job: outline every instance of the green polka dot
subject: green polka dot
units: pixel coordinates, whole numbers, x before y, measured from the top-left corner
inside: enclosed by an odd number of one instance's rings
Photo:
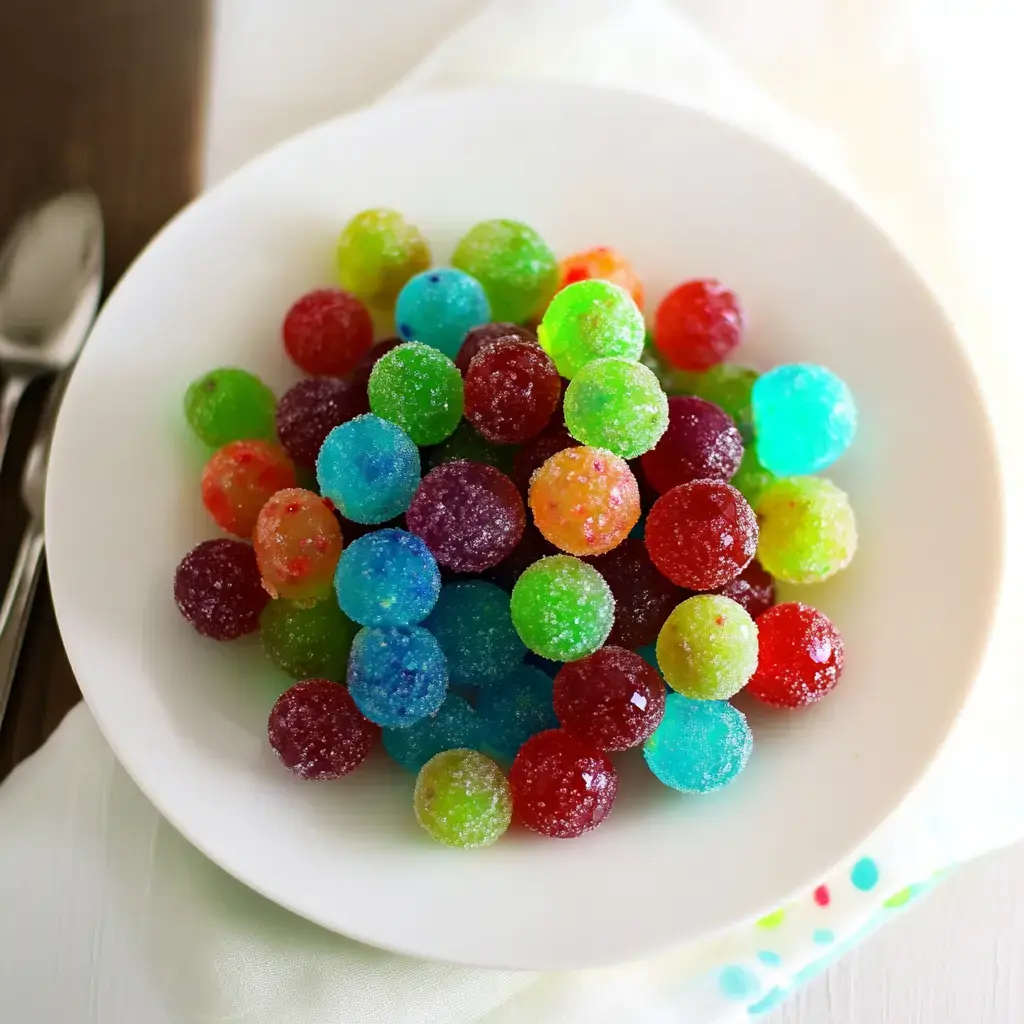
[[[719,989],[727,999],[738,1001],[749,999],[757,994],[761,988],[761,983],[755,974],[743,967],[731,965],[723,969],[719,977]]]
[[[884,901],[883,906],[890,909],[898,908],[906,905],[914,897],[916,888],[915,886],[907,886]]]
[[[785,909],[779,909],[763,917],[756,922],[757,927],[767,930],[775,929],[780,926],[785,918]]]
[[[879,872],[876,862],[870,858],[862,858],[852,868],[850,878],[852,883],[858,890],[867,892],[875,887],[879,879]]]

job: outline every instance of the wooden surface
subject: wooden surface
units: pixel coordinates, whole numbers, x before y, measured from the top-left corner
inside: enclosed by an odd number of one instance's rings
[[[5,232],[26,206],[68,186],[92,187],[101,199],[106,223],[106,282],[108,289],[157,229],[196,193],[198,187],[206,72],[208,11],[206,0],[0,0],[0,232]],[[40,586],[8,712],[0,736],[0,778],[40,745],[80,696],[61,644],[45,580]],[[36,387],[24,404],[0,482],[0,578],[6,583],[24,520],[19,497],[19,473],[44,388]],[[97,581],[97,586],[116,585],[116,581]]]

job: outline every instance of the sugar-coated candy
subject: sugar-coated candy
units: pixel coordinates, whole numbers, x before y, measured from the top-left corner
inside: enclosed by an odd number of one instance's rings
[[[529,492],[529,501],[536,525],[543,535],[560,549],[579,556],[600,554],[612,549],[625,539],[640,518],[640,499],[636,480],[624,459],[604,450],[583,446],[566,449],[552,456],[532,476]]]
[[[553,678],[540,668],[523,663],[517,667],[496,686],[482,691],[477,699],[477,712],[481,728],[481,736],[486,745],[501,757],[511,761],[525,741],[540,731],[556,728],[559,724],[553,706]]]
[[[689,389],[695,395],[719,407],[732,418],[746,442],[753,438],[753,418],[751,404],[752,388],[759,375],[757,371],[751,368],[731,363],[720,363],[694,376]]]
[[[465,375],[465,415],[479,433],[492,442],[503,444],[519,444],[540,434],[548,424],[561,398],[561,380],[550,357],[532,340],[507,338],[494,341],[484,346],[473,358]]]
[[[457,269],[449,268],[436,268],[417,275],[409,280],[397,298],[395,309],[395,320],[399,335],[406,341],[415,341],[438,350],[451,359],[455,358],[468,332],[491,319],[491,311],[483,288],[477,279]]]
[[[857,412],[852,393],[844,381],[824,367],[807,363],[780,365],[759,377],[752,389],[752,406],[758,458],[763,466],[778,476],[813,474],[828,467],[842,455],[853,441],[857,426]]]
[[[479,572],[496,565],[511,553],[522,536],[525,523],[525,513],[521,496],[509,478],[491,466],[465,461],[454,461],[436,467],[423,478],[408,508],[406,519],[409,530],[423,538],[440,565],[458,572]]]
[[[315,467],[316,459],[325,439],[333,428],[370,410],[365,390],[347,381],[328,377],[303,379],[286,392],[277,407],[276,420],[277,435],[281,445],[296,464],[311,469]]]
[[[640,458],[645,478],[660,495],[674,487],[695,480],[713,480],[730,481],[739,468],[744,451],[742,438],[731,417],[716,405],[695,396],[674,396],[668,400],[668,427],[656,445]]]
[[[192,382],[187,390],[184,403],[186,418],[195,435],[210,447],[219,447],[237,440],[273,440],[275,436],[275,414],[276,400],[273,392],[256,376],[242,369],[227,367],[209,371]]]
[[[744,326],[744,318],[736,296],[713,278],[684,282],[668,293],[660,303],[656,312],[654,336],[659,353],[673,366],[687,371],[703,371],[725,360],[740,343]]]
[[[516,819],[533,831],[555,838],[575,838],[598,827],[611,811],[618,790],[618,778],[613,764],[605,754],[559,728],[536,734],[524,743],[516,756],[509,774],[509,780]]]
[[[591,280],[568,285],[551,300],[538,329],[538,342],[553,359],[560,374],[570,380],[586,365],[597,358],[616,357],[637,361],[643,351],[645,332],[643,316],[626,290],[606,281]]]
[[[260,510],[276,491],[296,486],[295,468],[282,447],[265,441],[231,441],[215,453],[205,466],[201,479],[201,492],[203,504],[219,527],[227,532],[246,539],[251,537]]]
[[[421,768],[416,781],[413,801],[417,822],[435,840],[451,847],[476,848],[491,845],[505,833],[511,821],[512,804],[508,782],[498,766],[490,759],[477,751],[466,749],[453,749],[436,754]]]
[[[715,591],[719,595],[730,598],[742,606],[754,620],[775,603],[776,595],[775,580],[769,575],[755,558],[748,565],[742,573]]]
[[[393,336],[375,343],[359,362],[349,376],[348,381],[355,389],[361,393],[366,402],[365,412],[369,410],[367,393],[369,378],[377,361],[395,348],[404,343],[403,339]]]
[[[486,572],[486,578],[495,583],[509,593],[524,571],[541,558],[556,554],[559,550],[548,541],[543,536],[531,522],[527,522],[521,539],[509,555],[498,564]]]
[[[846,567],[854,556],[857,544],[857,532],[854,514],[847,495],[830,480],[816,477],[791,477],[777,480],[764,490],[757,505],[760,528],[758,558],[764,568],[776,579],[791,583],[810,583],[823,581]]]
[[[649,737],[661,720],[665,704],[665,688],[658,673],[639,654],[614,646],[605,646],[587,657],[563,666],[554,679],[554,707],[563,728],[577,738],[600,750],[617,751],[637,746]]]
[[[382,529],[355,539],[341,554],[335,576],[335,589],[339,606],[353,620],[364,626],[404,626],[418,624],[432,611],[441,589],[441,577],[435,560],[426,545],[419,537],[401,529]]]
[[[747,765],[753,746],[753,737],[744,715],[726,701],[690,699],[680,694],[670,694],[667,699],[662,723],[643,746],[644,759],[652,772],[663,784],[682,792],[699,794],[719,790],[732,781]]]
[[[738,489],[747,500],[751,507],[756,508],[761,496],[764,491],[776,478],[774,474],[764,468],[758,460],[755,445],[748,445],[745,449],[739,468],[731,480],[732,485]]]
[[[411,725],[436,711],[444,701],[449,683],[445,658],[435,638],[421,626],[406,627],[364,628],[358,632],[352,644],[347,673],[349,691],[360,710],[368,719],[386,727],[403,727]]]
[[[554,555],[539,560],[524,571],[513,588],[511,600],[512,620],[522,640],[530,650],[553,661],[572,661],[586,656],[599,648],[607,638],[614,622],[614,599],[610,589],[598,570],[576,558],[566,555]]]
[[[759,649],[757,668],[747,687],[747,692],[768,705],[781,708],[802,707],[818,701],[833,689],[840,677],[844,666],[844,645],[840,634],[828,617],[818,610],[799,603],[783,603],[769,609],[757,618]]]
[[[645,529],[645,542],[654,565],[677,585],[694,590],[712,590],[722,586],[740,574],[754,556],[758,542],[758,520],[748,503],[736,489],[721,481],[697,480],[673,488],[656,501],[648,516]]]
[[[452,265],[472,275],[482,284],[490,304],[492,318],[496,321],[522,322],[540,314],[557,287],[558,269],[555,255],[536,231],[521,222],[505,219],[497,219],[478,223],[459,241],[452,255]]]
[[[280,599],[268,603],[258,620],[263,650],[271,661],[294,679],[324,678],[344,683],[350,650],[358,627],[345,615],[334,601],[325,600],[310,604]]]
[[[521,662],[527,650],[512,624],[509,595],[495,584],[482,580],[467,580],[448,583],[442,588],[435,607],[424,625],[436,638],[447,660],[449,677],[453,684],[485,688],[499,685],[514,667]]]
[[[333,429],[324,441],[316,463],[317,480],[322,495],[331,500],[344,517],[361,523],[382,523],[406,511],[420,481],[420,458],[418,449],[406,433],[393,423],[370,414],[355,418]]]
[[[482,437],[468,421],[463,420],[451,435],[429,452],[428,464],[431,469],[452,461],[468,461],[481,463],[492,466],[506,475],[512,475],[514,462],[518,449],[510,445],[496,444]]]
[[[603,358],[590,361],[576,373],[565,392],[564,411],[566,426],[573,437],[585,444],[608,450],[625,459],[635,458],[655,447],[669,424],[668,401],[655,374],[639,362],[622,358]]]
[[[309,679],[292,686],[277,700],[269,716],[268,733],[270,744],[286,767],[301,778],[309,780],[330,780],[339,778],[351,772],[365,760],[380,734],[380,728],[361,715],[346,687],[336,682],[324,679]]]
[[[758,656],[758,630],[750,615],[735,601],[718,595],[699,594],[685,600],[669,616],[658,637],[656,651],[659,666],[667,683],[676,691],[694,699],[726,700],[744,687],[755,670]]]
[[[637,649],[636,653],[642,657],[658,674],[664,683],[664,676],[658,664],[656,652],[656,645],[653,643]]]
[[[536,333],[529,327],[508,322],[493,322],[471,329],[467,334],[454,361],[463,376],[467,373],[472,360],[482,349],[499,340],[517,340],[538,345]]]
[[[342,537],[338,521],[319,495],[301,488],[290,488],[278,492],[266,502],[257,519],[253,534],[253,543],[264,586],[271,596],[300,601],[315,601],[325,597],[331,592],[333,579],[342,548]]]
[[[390,307],[409,278],[430,267],[430,252],[426,241],[420,231],[396,211],[384,208],[363,211],[352,218],[341,232],[336,252],[338,278],[341,286],[371,305],[380,308]]]
[[[642,283],[628,260],[616,250],[610,247],[600,246],[565,257],[559,264],[559,288],[585,280],[599,279],[611,282],[626,290],[639,308],[643,308],[644,294]]]
[[[368,388],[369,405],[373,414],[399,425],[417,446],[436,444],[452,434],[463,415],[463,380],[451,360],[435,348],[414,341],[397,347],[378,360],[371,373]]]
[[[179,564],[175,573],[173,587],[175,602],[183,617],[202,635],[217,640],[226,641],[254,632],[258,627],[260,614],[269,599],[262,585],[254,552],[248,544],[229,539],[203,541],[190,551]]]
[[[530,482],[534,473],[552,456],[565,449],[577,447],[578,443],[568,432],[562,424],[551,423],[545,431],[522,446],[515,454],[511,477],[516,485],[524,495],[528,494]]]
[[[322,376],[343,376],[351,372],[373,344],[374,325],[369,310],[358,298],[340,289],[317,289],[299,298],[288,310],[283,323],[282,331],[285,350],[294,363],[308,374]]]
[[[433,714],[405,728],[383,729],[383,745],[390,757],[405,770],[417,774],[424,764],[440,752],[455,749],[478,749],[481,743],[481,727],[477,713],[463,697],[454,693],[449,693],[440,708]]]

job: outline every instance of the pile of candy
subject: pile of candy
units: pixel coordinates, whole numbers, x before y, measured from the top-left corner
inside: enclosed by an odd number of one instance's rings
[[[848,386],[822,366],[794,363],[759,372],[725,362],[741,342],[745,322],[735,295],[711,279],[683,282],[660,302],[648,335],[640,280],[623,256],[606,247],[558,259],[534,230],[509,219],[478,223],[457,245],[449,268],[433,268],[423,235],[394,210],[370,210],[353,218],[337,247],[340,289],[319,289],[297,300],[283,320],[283,346],[308,376],[277,400],[266,384],[240,368],[218,368],[192,383],[184,400],[190,428],[214,450],[201,477],[202,499],[214,522],[231,537],[202,542],[179,564],[173,586],[178,609],[198,632],[221,642],[259,631],[268,658],[296,680],[269,712],[269,741],[286,767],[304,779],[335,779],[359,767],[377,743],[416,779],[412,805],[422,827],[439,842],[467,848],[491,844],[516,820],[542,835],[573,838],[599,826],[615,804],[618,774],[608,753],[640,748],[650,771],[665,785],[689,794],[718,790],[745,768],[754,743],[746,717],[728,701],[741,691],[775,708],[797,708],[819,700],[835,686],[843,669],[843,640],[826,615],[802,603],[776,603],[775,581],[801,585],[825,580],[848,565],[856,548],[855,519],[846,494],[819,473],[847,450],[857,426]],[[375,344],[372,310],[393,315],[397,336]]]

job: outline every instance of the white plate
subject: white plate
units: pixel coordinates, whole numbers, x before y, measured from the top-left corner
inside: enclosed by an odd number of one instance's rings
[[[963,354],[934,300],[887,240],[858,210],[790,158],[730,127],[684,109],[636,96],[580,88],[536,87],[439,94],[383,105],[319,127],[260,158],[185,210],[152,243],[111,296],[70,386],[56,437],[46,506],[50,572],[63,637],[86,699],[124,767],[172,823],[214,861],[264,895],[327,927],[379,946],[433,958],[480,965],[561,969],[615,962],[690,941],[759,913],[815,880],[892,812],[932,759],[969,690],[989,627],[1001,550],[997,466],[982,404]],[[277,340],[281,315],[297,294],[331,280],[334,240],[351,214],[377,204],[397,207],[424,229],[439,258],[477,220],[506,215],[534,224],[561,254],[595,244],[615,244],[635,262],[654,302],[675,282],[697,275],[718,275],[741,295],[753,324],[742,358],[758,365],[809,359],[828,364],[848,380],[860,404],[863,431],[832,476],[853,495],[863,539],[854,566],[831,584],[799,592],[833,617],[847,639],[848,663],[842,684],[823,704],[801,713],[754,714],[755,754],[740,781],[717,796],[688,799],[658,785],[634,755],[619,758],[623,779],[615,812],[598,832],[566,843],[515,833],[484,852],[456,852],[434,844],[417,828],[411,809],[412,780],[382,758],[337,784],[301,784],[276,764],[264,738],[267,708],[287,682],[262,659],[256,640],[222,646],[195,636],[174,608],[170,583],[176,563],[193,544],[216,533],[200,505],[198,478],[204,455],[187,434],[180,407],[189,380],[223,363],[250,367],[281,391],[296,378]]]

